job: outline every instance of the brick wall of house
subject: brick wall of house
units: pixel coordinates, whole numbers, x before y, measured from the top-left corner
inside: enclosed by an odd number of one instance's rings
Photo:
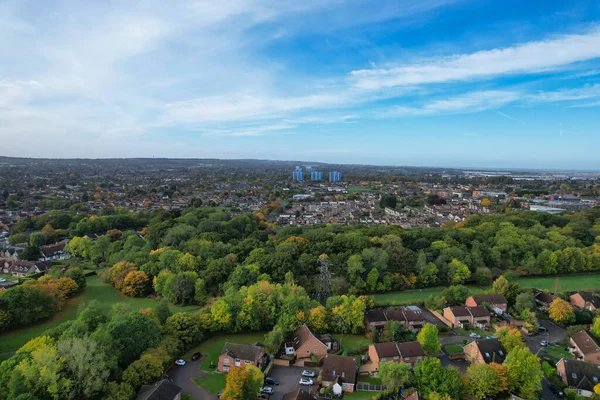
[[[229,368],[232,368],[237,365],[235,365],[235,359],[234,359],[230,357],[226,354],[222,354],[219,358],[219,360],[217,370],[220,372],[229,372],[227,371],[229,370],[224,367],[229,366]],[[254,361],[250,360],[240,360],[239,365],[239,366],[252,365],[256,365]]]
[[[464,347],[465,359],[473,363],[477,363],[484,362],[481,354],[478,347],[475,345],[475,341],[470,343]]]
[[[324,357],[327,353],[327,347],[321,342],[317,338],[312,337],[296,350],[296,354],[297,358],[308,358],[314,355],[315,357],[320,358]]]

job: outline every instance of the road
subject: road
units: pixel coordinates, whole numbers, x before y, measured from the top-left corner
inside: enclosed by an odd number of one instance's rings
[[[548,329],[548,332],[541,332],[534,336],[525,336],[525,341],[530,350],[534,354],[539,355],[543,348],[540,344],[542,340],[546,340],[550,343],[559,343],[567,339],[567,333],[565,329],[559,327],[550,321],[548,320],[540,320],[540,324]]]
[[[199,366],[204,357],[203,357],[195,361],[190,361],[184,366],[180,366],[174,365],[168,372],[169,377],[172,379],[173,383],[182,388],[184,392],[191,394],[196,400],[217,400],[217,396],[209,392],[194,382],[194,378],[203,377],[206,373],[200,370]]]

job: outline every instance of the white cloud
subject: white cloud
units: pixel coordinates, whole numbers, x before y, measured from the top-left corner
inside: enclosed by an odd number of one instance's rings
[[[462,81],[492,77],[500,75],[520,73],[535,73],[557,69],[576,62],[589,60],[600,57],[600,29],[596,28],[587,33],[567,35],[548,40],[525,43],[511,47],[481,51],[470,54],[464,54],[451,56],[416,64],[402,65],[385,69],[367,69],[351,71],[351,75],[355,80],[356,86],[365,89],[375,90],[388,87]]]
[[[383,113],[384,116],[411,116],[466,113],[477,112],[493,108],[497,108],[517,100],[521,97],[521,93],[510,91],[481,91],[477,92],[472,92],[447,99],[437,100],[431,102],[417,107],[395,106]]]
[[[593,85],[586,85],[580,88],[573,88],[551,91],[539,92],[528,97],[530,101],[539,102],[555,102],[579,100],[592,98],[600,96],[600,84]]]

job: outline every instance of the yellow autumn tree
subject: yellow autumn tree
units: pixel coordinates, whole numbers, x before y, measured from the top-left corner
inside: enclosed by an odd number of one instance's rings
[[[222,400],[254,400],[259,395],[263,382],[263,373],[257,367],[250,365],[245,366],[231,368],[227,375],[226,386],[221,397]]]
[[[575,313],[573,309],[570,304],[566,301],[560,298],[556,298],[550,305],[549,310],[549,315],[552,320],[557,323],[561,325],[565,325],[571,323],[575,321]]]
[[[310,329],[313,331],[321,333],[329,330],[328,317],[327,311],[324,306],[320,305],[310,310],[307,323]]]

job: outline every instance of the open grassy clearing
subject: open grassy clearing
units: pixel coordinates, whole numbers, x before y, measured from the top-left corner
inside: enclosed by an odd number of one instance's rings
[[[359,400],[369,400],[373,399],[373,397],[379,394],[379,392],[361,391],[356,391],[352,393],[344,393],[344,399]]]
[[[204,388],[210,392],[215,394],[225,389],[226,383],[226,379],[227,375],[214,372],[209,372],[205,378],[194,378],[195,383]]]
[[[79,305],[95,299],[99,301],[101,310],[110,311],[113,305],[117,303],[124,303],[130,305],[132,309],[149,308],[154,308],[158,304],[155,300],[148,298],[134,298],[128,297],[118,292],[109,284],[104,283],[98,276],[94,275],[87,278],[87,286],[84,292],[72,298],[67,300],[63,309],[52,317],[40,323],[5,333],[0,335],[0,353],[15,351],[31,339],[42,334],[46,330],[57,326],[63,322],[76,318]],[[171,305],[171,311],[176,312],[194,310],[197,306],[180,307]]]
[[[573,355],[567,351],[565,346],[557,345],[553,345],[555,346],[550,346],[545,349],[545,352],[548,356],[558,360],[562,359],[560,358],[574,359]]]
[[[364,336],[360,335],[338,334],[334,334],[334,338],[340,342],[342,348],[347,351],[349,355],[355,354],[359,354],[361,348],[369,346],[372,343],[370,339]]]
[[[558,279],[559,287],[559,291],[593,290],[600,287],[600,273],[593,273],[591,274],[583,274],[559,276],[533,277],[522,277],[517,280],[522,288],[536,288],[544,290],[554,291],[555,285]],[[373,295],[376,305],[383,306],[401,305],[404,304],[422,302],[430,295],[437,296],[446,288],[442,286],[439,286],[430,288],[406,290],[407,291],[377,294]],[[469,286],[469,290],[471,294],[476,294],[490,289],[492,286],[477,287],[479,286]]]

